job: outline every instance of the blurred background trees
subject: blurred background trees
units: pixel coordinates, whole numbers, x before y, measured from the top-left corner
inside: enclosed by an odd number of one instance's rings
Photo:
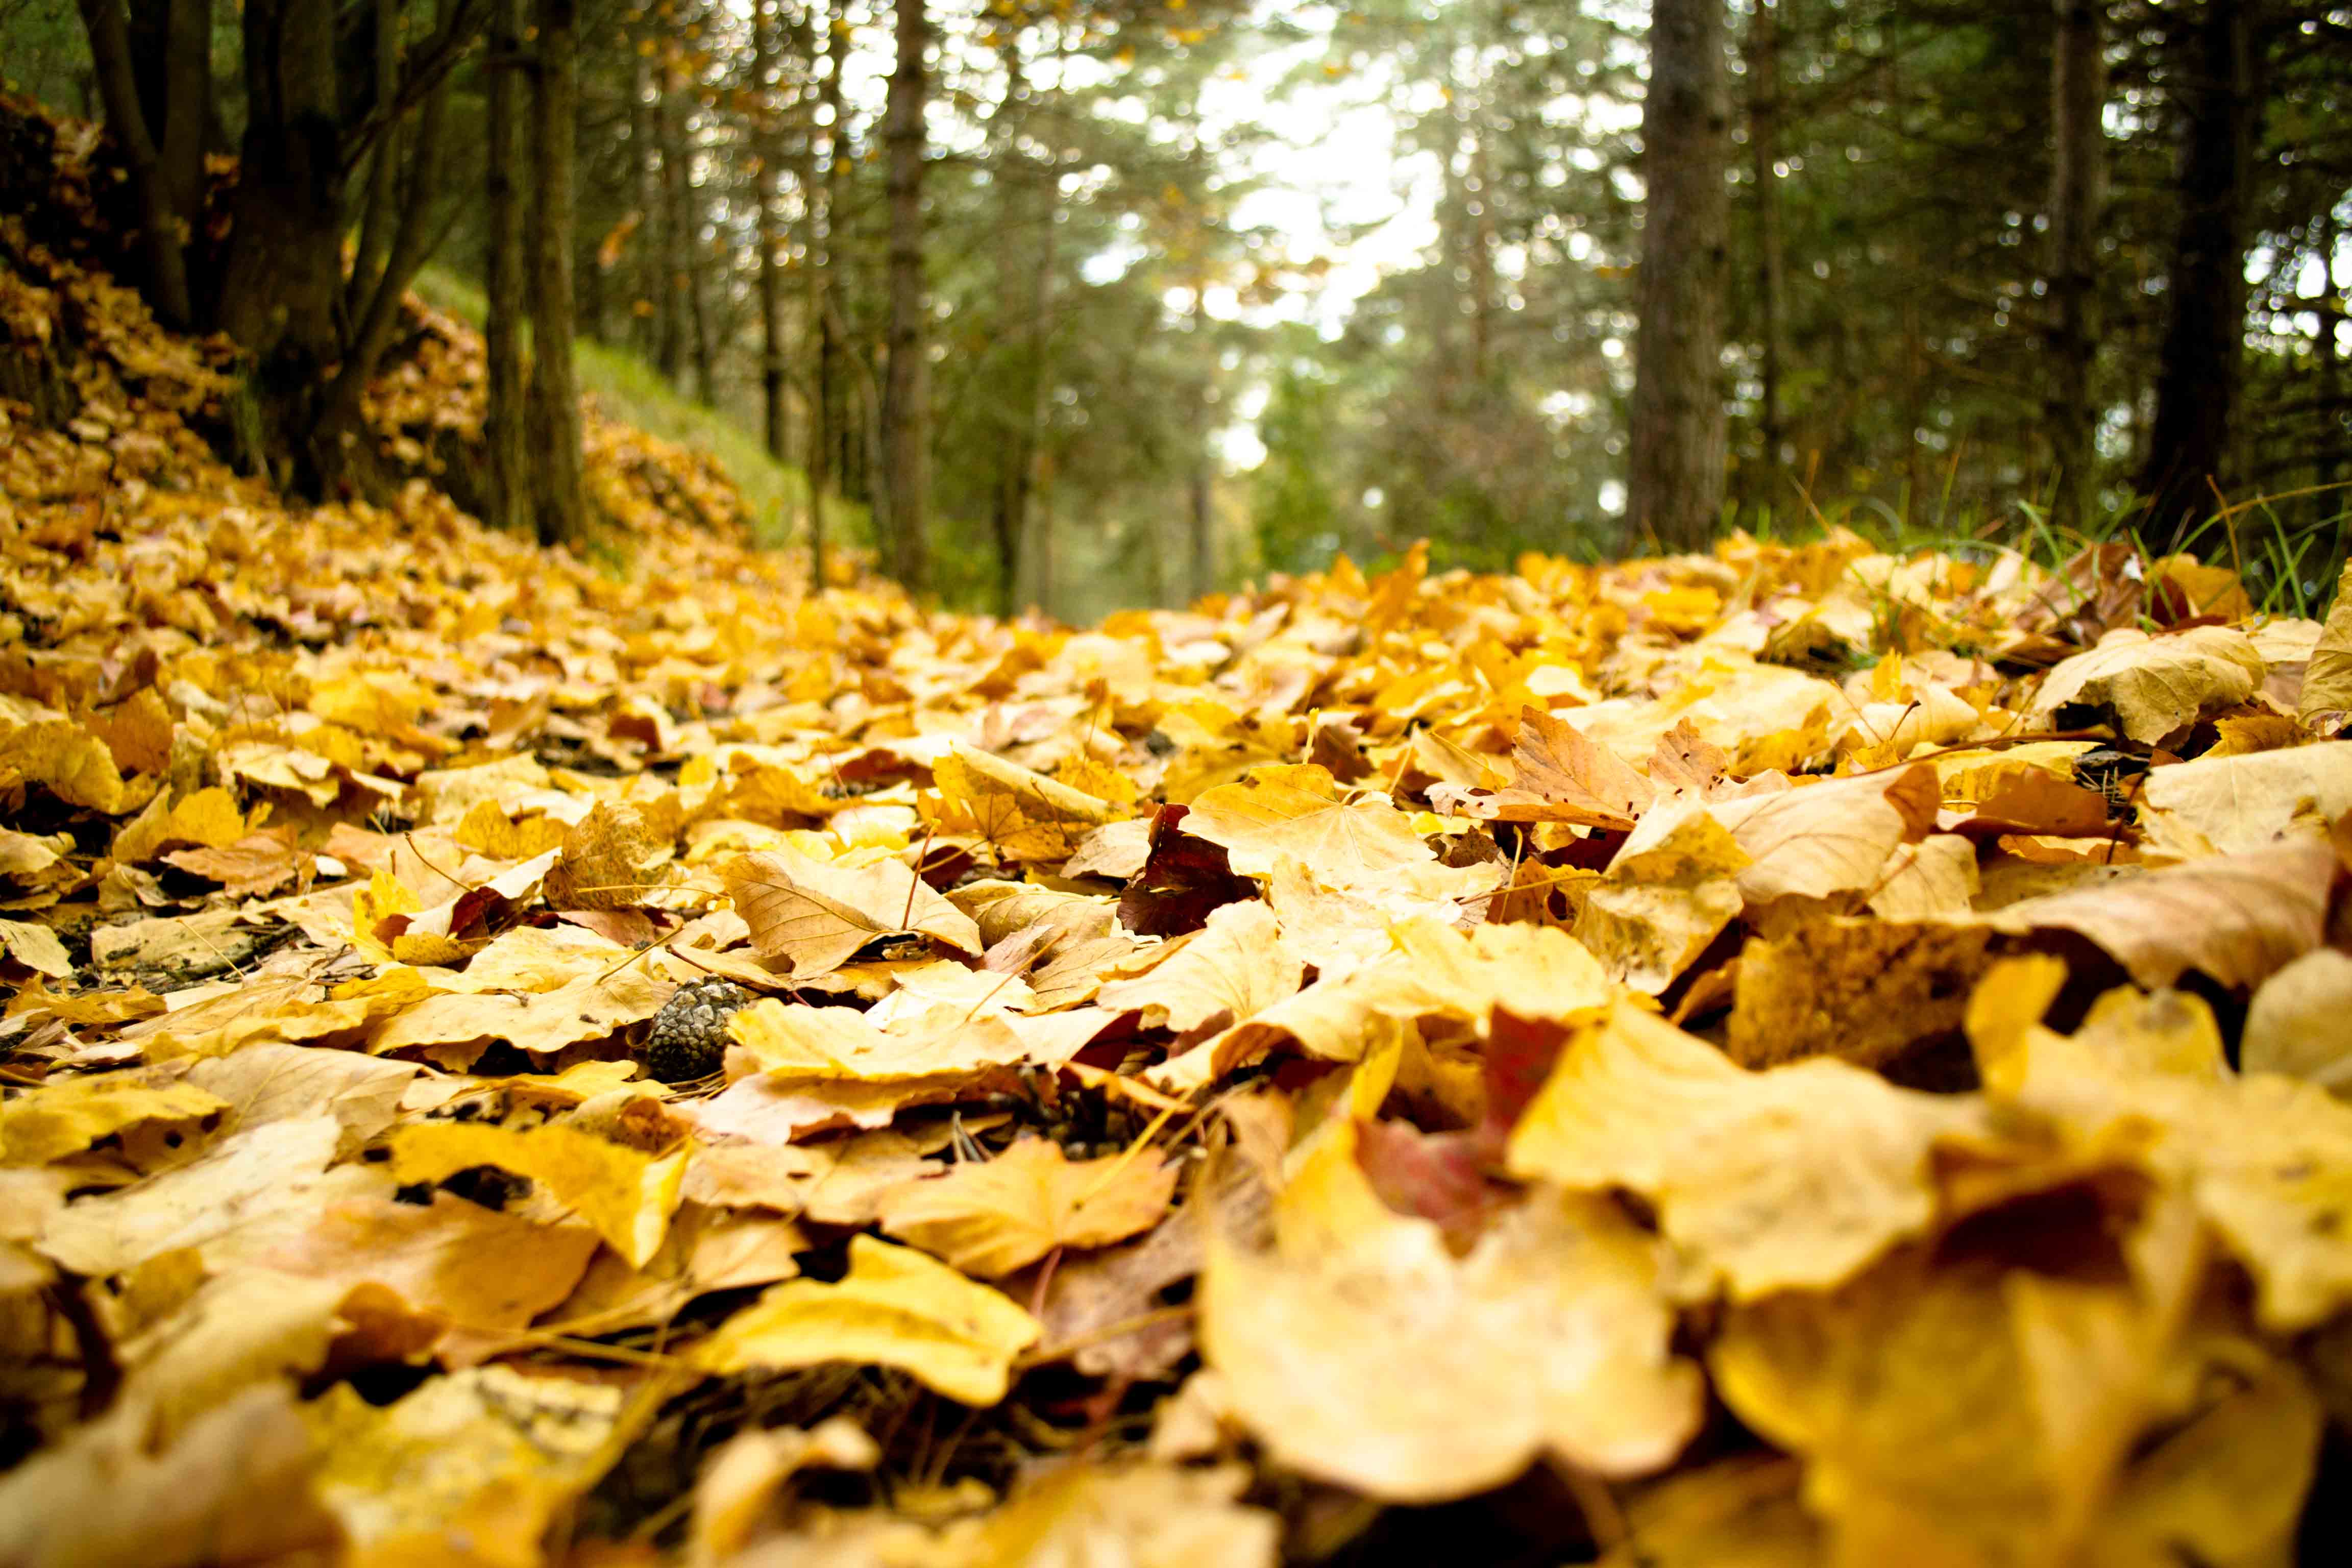
[[[0,0],[0,66],[19,88],[106,121],[144,214],[132,268],[161,314],[232,334],[250,353],[252,457],[308,489],[364,483],[341,436],[363,378],[401,348],[388,303],[419,277],[482,286],[494,392],[484,510],[559,537],[578,528],[552,434],[520,405],[567,314],[583,340],[638,356],[677,397],[715,406],[802,479],[771,523],[798,548],[856,549],[957,603],[1082,616],[1432,538],[1437,561],[1501,565],[1524,548],[1610,555],[1731,526],[1780,530],[1841,520],[1920,536],[2055,528],[2224,552],[2261,534],[2284,577],[2320,580],[2342,544],[2352,452],[2344,288],[2352,276],[2352,9],[2320,0],[1663,0],[1652,8],[1601,0],[1364,0],[1349,6],[1186,0]],[[1391,215],[1305,214],[1339,176],[1394,190]]]

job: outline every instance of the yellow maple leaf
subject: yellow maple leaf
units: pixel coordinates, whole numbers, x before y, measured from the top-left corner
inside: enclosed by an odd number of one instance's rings
[[[859,1235],[850,1240],[848,1273],[835,1284],[799,1279],[771,1288],[755,1304],[730,1317],[698,1352],[700,1364],[719,1374],[753,1369],[789,1370],[834,1361],[898,1367],[940,1393],[970,1405],[992,1405],[1005,1396],[1013,1362],[1042,1331],[1038,1321],[1002,1294],[915,1250]]]

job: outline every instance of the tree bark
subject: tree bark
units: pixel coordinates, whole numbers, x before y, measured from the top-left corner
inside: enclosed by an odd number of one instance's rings
[[[530,88],[522,59],[523,0],[493,0],[488,94],[487,200],[489,231],[486,334],[488,395],[484,433],[488,451],[489,521],[500,528],[519,530],[536,523],[530,490],[525,411],[524,336],[528,312],[522,130]]]
[[[652,62],[644,47],[653,40],[640,38],[634,66],[631,89],[630,130],[637,231],[635,235],[635,298],[632,303],[633,336],[640,354],[659,363],[667,321],[668,292],[665,282],[667,260],[660,170],[661,144],[657,84]]]
[[[2178,222],[2149,450],[2137,487],[2149,498],[2145,531],[2175,546],[2214,510],[2214,487],[2223,466],[2241,375],[2247,292],[2243,272],[2249,223],[2247,188],[2261,109],[2249,0],[2207,0],[2185,35],[2175,89],[2183,124],[2178,172]]]
[[[1015,356],[1006,400],[996,419],[1001,427],[991,516],[997,560],[996,607],[999,616],[1009,620],[1017,611],[1045,407],[1055,241],[1054,229],[1056,173],[1051,158],[1042,166],[1026,158],[1020,149],[1028,85],[1015,34],[1001,46],[1008,77],[996,147],[996,179],[1004,193],[1006,241],[998,249],[996,288],[1000,338]]]
[[[533,363],[529,399],[532,465],[539,478],[535,505],[538,534],[542,542],[573,544],[585,537],[579,395],[573,361],[573,186],[578,89],[577,0],[537,0],[539,57],[531,133],[537,150],[532,269]]]
[[[676,72],[666,58],[656,73],[655,117],[662,192],[661,250],[663,268],[657,367],[673,386],[682,386],[688,352],[685,293],[690,281],[688,249],[691,243],[686,215],[683,134],[676,102]]]
[[[1779,487],[1769,481],[1780,470],[1785,441],[1782,388],[1786,360],[1786,263],[1778,171],[1780,117],[1779,0],[1757,0],[1748,26],[1747,58],[1749,90],[1749,138],[1755,191],[1758,308],[1760,387],[1757,424],[1766,485],[1761,499],[1768,506],[1779,500]]]
[[[919,592],[927,585],[929,414],[922,193],[925,151],[926,53],[929,34],[925,0],[896,0],[896,68],[889,82],[884,133],[889,233],[887,360],[882,414],[888,539],[893,573],[909,591]]]
[[[754,52],[754,154],[758,161],[756,228],[760,251],[758,281],[762,332],[761,378],[767,451],[781,462],[788,457],[788,438],[783,310],[783,268],[778,253],[782,243],[778,226],[782,147],[776,119],[780,82],[772,80],[781,52],[776,36],[782,25],[771,0],[754,0],[751,19]]]
[[[2101,0],[2054,0],[2057,27],[2053,60],[2052,132],[2053,146],[2049,208],[2051,361],[2048,427],[2056,473],[2053,514],[2062,526],[2082,528],[2095,510],[2095,409],[2092,384],[2096,344],[2096,239],[2105,181],[2103,22]]]
[[[130,30],[119,0],[79,0],[109,130],[123,157],[140,214],[142,252],[150,302],[165,323],[184,328],[194,324],[184,245],[169,181],[140,88]],[[165,125],[172,124],[167,104]]]
[[[1213,370],[1203,372],[1199,395],[1198,446],[1188,487],[1191,553],[1190,596],[1195,602],[1214,591],[1217,576],[1216,543],[1213,523],[1214,457],[1211,436],[1216,410],[1210,395],[1213,389]],[[1197,280],[1194,287],[1191,323],[1196,355],[1207,339],[1211,325],[1204,308],[1204,289]]]
[[[280,466],[280,481],[316,493],[341,467],[341,455],[310,440],[319,426],[326,370],[342,356],[337,315],[341,288],[343,164],[332,7],[304,0],[245,0],[243,30],[247,109],[218,325],[253,357],[251,387],[259,417],[244,440],[247,465]]]
[[[1651,535],[1667,549],[1703,549],[1714,534],[1722,502],[1727,432],[1720,383],[1723,297],[1727,268],[1727,131],[1724,0],[1654,0],[1651,68],[1643,116],[1643,167],[1645,189],[1636,382],[1630,423],[1628,522],[1634,536]]]
[[[814,206],[811,218],[810,309],[818,344],[811,405],[808,474],[811,500],[809,540],[812,592],[822,592],[828,582],[824,509],[826,497],[838,483],[841,420],[837,415],[840,342],[835,324],[833,273],[839,261],[835,242],[835,214],[840,210],[842,177],[847,156],[847,130],[842,84],[846,58],[847,30],[845,19],[830,7],[819,12],[825,33],[825,70],[820,85],[820,102],[825,131],[821,166],[806,195]]]

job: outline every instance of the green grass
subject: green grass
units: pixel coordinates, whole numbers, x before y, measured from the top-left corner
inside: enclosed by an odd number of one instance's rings
[[[721,412],[692,400],[667,383],[657,371],[629,352],[583,338],[575,340],[575,363],[581,384],[604,415],[659,437],[708,454],[721,466],[741,492],[753,518],[753,539],[764,548],[781,548],[801,542],[809,487],[803,469],[772,458],[758,436]],[[419,273],[415,289],[428,304],[480,327],[487,314],[485,296],[471,281],[435,265]],[[860,548],[871,538],[867,509],[833,496],[825,505],[828,541]]]

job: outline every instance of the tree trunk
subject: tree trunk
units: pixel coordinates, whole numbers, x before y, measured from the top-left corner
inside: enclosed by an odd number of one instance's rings
[[[1214,591],[1217,576],[1216,546],[1213,525],[1213,447],[1210,437],[1216,410],[1210,395],[1213,390],[1213,371],[1204,372],[1200,393],[1198,425],[1199,445],[1188,489],[1191,553],[1191,597],[1196,601]],[[1210,323],[1204,309],[1204,289],[1195,281],[1191,323],[1196,355],[1208,337]],[[1490,208],[1493,197],[1490,192],[1485,197]]]
[[[1027,86],[1015,35],[1001,45],[1008,76],[996,155],[996,177],[1005,195],[1005,242],[998,248],[996,286],[1000,334],[1016,357],[1005,403],[998,417],[1003,438],[997,443],[997,473],[991,510],[997,560],[996,610],[1006,620],[1017,612],[1045,406],[1054,262],[1056,175],[1051,156],[1043,167],[1030,162],[1020,150]]]
[[[2345,510],[2347,498],[2332,489],[2342,469],[2345,454],[2346,403],[2337,336],[2347,313],[2336,280],[2336,256],[2340,237],[2334,209],[2323,212],[2317,225],[2317,250],[2321,272],[2318,296],[2310,301],[2316,320],[2315,348],[2318,393],[2325,411],[2313,482],[2324,489],[2312,501],[2317,518],[2338,517]]]
[[[659,364],[668,318],[660,162],[661,136],[656,79],[650,57],[644,49],[649,39],[640,39],[633,70],[630,119],[635,197],[638,226],[635,236],[635,298],[632,305],[633,336],[641,355]]]
[[[909,591],[919,592],[927,585],[929,415],[922,194],[925,151],[926,51],[929,37],[925,0],[896,0],[897,66],[889,82],[884,133],[889,233],[887,361],[882,417],[889,550],[894,574]]]
[[[573,362],[573,185],[578,75],[576,24],[578,0],[537,0],[539,56],[531,135],[538,153],[533,218],[532,318],[534,356],[529,399],[532,465],[538,478],[536,502],[537,532],[543,542],[574,544],[585,536],[579,396]]]
[[[1704,549],[1715,532],[1725,488],[1726,418],[1720,387],[1723,295],[1727,268],[1727,125],[1724,0],[1654,0],[1651,68],[1643,115],[1643,168],[1645,189],[1636,382],[1630,420],[1628,521],[1634,536],[1651,535],[1667,549]]]
[[[2175,68],[2183,135],[2179,158],[2176,245],[2166,291],[2167,321],[2160,356],[2150,449],[2137,486],[2149,498],[2146,533],[2177,546],[2215,506],[2214,487],[2223,462],[2239,385],[2247,296],[2243,270],[2248,231],[2247,185],[2261,110],[2248,0],[2205,0]]]
[[[783,274],[777,212],[781,199],[779,177],[782,152],[776,112],[780,83],[772,80],[780,53],[776,33],[783,26],[770,0],[754,0],[751,19],[754,51],[754,154],[757,159],[757,232],[760,253],[758,282],[762,331],[761,377],[766,449],[782,463],[789,451],[783,330]]]
[[[2054,0],[2057,26],[2053,68],[2052,129],[2053,145],[2049,212],[2049,295],[2052,315],[2050,395],[2046,418],[2056,471],[2054,518],[2063,526],[2083,528],[2095,509],[2095,405],[2091,384],[2096,346],[2096,241],[2104,184],[2104,88],[2101,0]]]
[[[1780,488],[1771,481],[1781,467],[1786,437],[1783,421],[1782,387],[1786,359],[1786,262],[1777,166],[1780,122],[1779,0],[1756,0],[1748,27],[1747,58],[1749,90],[1749,139],[1755,192],[1759,384],[1758,424],[1764,485],[1760,500],[1768,506],[1778,503]]]
[[[528,309],[525,205],[521,181],[525,161],[521,133],[530,87],[522,63],[523,0],[492,0],[487,162],[489,243],[486,336],[488,395],[484,434],[488,450],[489,521],[497,527],[518,530],[536,524],[530,489],[525,412],[524,336]]]
[[[819,89],[825,130],[821,167],[805,194],[811,203],[810,310],[816,335],[817,353],[811,407],[808,477],[811,498],[809,537],[812,592],[822,592],[828,582],[824,509],[826,497],[837,483],[841,421],[837,416],[840,342],[835,329],[833,272],[838,262],[834,239],[835,216],[840,206],[841,172],[846,161],[847,132],[841,83],[846,58],[846,22],[829,8],[820,12],[825,33],[825,70]]]
[[[340,467],[340,453],[321,448],[310,439],[319,426],[326,368],[340,360],[343,174],[332,7],[304,0],[245,0],[243,27],[247,111],[220,307],[219,327],[252,355],[260,428],[247,434],[247,463],[291,464],[279,479],[303,490],[319,491]]]
[[[142,250],[147,294],[159,317],[168,324],[184,328],[194,324],[180,216],[174,207],[170,180],[140,88],[129,26],[118,0],[79,0],[109,130],[123,157],[140,214]],[[176,129],[176,121],[166,105],[163,129]],[[202,139],[196,138],[200,168]]]
[[[655,117],[662,192],[661,250],[663,268],[657,367],[672,386],[682,386],[688,350],[685,293],[690,280],[688,252],[691,240],[687,223],[684,171],[683,131],[676,102],[675,68],[666,58],[657,73]]]

